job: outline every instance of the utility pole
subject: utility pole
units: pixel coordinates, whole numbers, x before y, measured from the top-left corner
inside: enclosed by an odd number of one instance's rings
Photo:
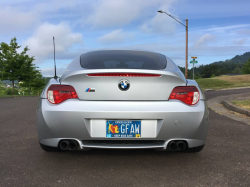
[[[186,66],[185,72],[185,76],[187,80],[188,76],[188,19],[186,19],[186,61],[185,68]]]
[[[181,22],[175,17],[161,10],[157,11],[160,13],[164,13],[166,14],[173,19],[178,22],[186,28],[186,55],[185,70],[185,76],[187,80],[188,76],[188,19],[186,19],[186,25]]]

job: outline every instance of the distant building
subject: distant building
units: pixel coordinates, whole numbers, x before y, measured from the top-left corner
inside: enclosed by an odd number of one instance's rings
[[[12,88],[12,85],[8,84],[6,84],[6,88]],[[18,85],[14,84],[14,88],[17,88],[17,86]]]

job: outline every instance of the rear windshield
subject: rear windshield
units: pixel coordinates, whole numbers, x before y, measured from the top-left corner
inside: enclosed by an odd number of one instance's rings
[[[156,53],[151,52],[135,51],[124,51],[114,50],[116,51],[109,50],[111,51],[101,51],[89,52],[81,55],[81,57],[80,62],[82,67],[86,69],[143,69],[158,70],[165,69],[166,67],[166,57],[163,55]]]

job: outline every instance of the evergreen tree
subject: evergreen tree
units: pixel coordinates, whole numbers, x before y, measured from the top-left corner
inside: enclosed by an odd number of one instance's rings
[[[250,74],[250,58],[242,68],[242,73],[245,74]]]
[[[222,75],[225,74],[237,74],[249,72],[247,67],[249,67],[248,62],[246,65],[246,60],[247,62],[250,57],[250,52],[247,52],[241,55],[237,55],[233,58],[228,60],[215,62],[207,65],[201,65],[195,68],[194,73],[195,71],[196,77],[210,78],[213,74],[216,76]],[[188,78],[191,79],[192,77],[192,68],[188,70]],[[185,72],[185,68],[181,67],[179,67],[180,69],[183,73]],[[244,65],[244,69],[243,67]]]

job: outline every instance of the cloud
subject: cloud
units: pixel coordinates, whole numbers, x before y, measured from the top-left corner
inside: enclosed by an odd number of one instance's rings
[[[143,32],[150,33],[154,33],[166,35],[166,34],[173,33],[175,30],[176,24],[179,24],[165,13],[157,13],[159,12],[155,11],[155,16],[152,18],[146,21],[141,25],[141,29]],[[173,1],[171,0],[167,1],[164,1],[157,10],[161,10],[170,14],[172,14],[170,10],[171,5],[172,7]],[[182,20],[178,20],[181,22],[182,22]]]
[[[99,0],[94,4],[92,5],[93,9],[93,10],[90,16],[88,17],[87,22],[93,26],[93,28],[111,28],[124,26],[137,21],[141,19],[148,19],[149,16],[152,16],[152,11],[156,13],[159,7],[169,7],[170,4],[172,4],[173,0],[167,0],[169,1],[161,0],[146,1],[144,0],[121,0],[117,1],[113,0]],[[85,17],[83,20],[85,21]]]
[[[138,26],[144,33],[165,34],[173,33],[175,30],[176,22],[171,18],[166,15],[161,14],[156,11],[161,9],[168,12],[168,13],[172,13],[172,4],[178,2],[173,0],[157,0],[151,1],[139,0],[133,1],[135,0],[121,0],[117,1],[111,0],[98,0],[94,6],[92,14],[88,17],[87,22],[89,24],[94,28],[108,28],[123,27],[133,23],[137,24]],[[144,22],[140,25],[137,23]],[[86,20],[84,17],[84,21]]]
[[[68,11],[72,11],[73,8],[73,10],[82,2],[80,1],[75,1],[61,0],[51,0],[47,1],[45,0],[40,2],[36,4],[35,3],[34,10],[40,13],[48,13],[54,12],[54,13],[58,11],[59,10],[64,10],[64,9]]]
[[[141,14],[140,10],[147,5],[147,2],[143,0],[132,1],[130,0],[121,0],[117,1],[111,0],[99,0],[94,7],[93,13],[92,13],[88,19],[88,22],[94,26],[92,27],[99,28],[103,27],[122,26],[128,24]]]
[[[211,42],[215,40],[216,36],[212,35],[208,33],[205,34],[197,40],[194,44],[194,46],[195,48],[200,47],[207,44],[207,43]]]
[[[171,33],[173,33],[175,30],[175,25],[176,25],[174,21],[169,17],[167,15],[163,15],[158,13],[151,19],[143,23],[142,27],[141,25],[141,29],[143,32],[150,33],[156,33],[165,35]]]
[[[35,31],[34,35],[25,41],[22,46],[28,46],[30,50],[28,55],[35,56],[35,58],[38,62],[47,58],[52,54],[53,54],[53,43],[52,39],[54,35],[55,38],[56,52],[56,56],[60,58],[60,54],[69,52],[69,51],[73,46],[75,44],[83,44],[82,34],[78,33],[73,33],[70,28],[68,24],[64,23],[60,23],[56,25],[48,23],[44,23]]]
[[[7,33],[11,31],[14,32],[21,31],[29,28],[34,25],[37,21],[37,18],[35,13],[29,12],[23,12],[17,9],[12,7],[8,7],[2,8],[0,6],[0,20],[1,26],[0,33]]]
[[[235,32],[240,35],[248,35],[249,37],[250,33],[250,29],[238,29],[240,30],[236,30]]]
[[[241,45],[246,44],[244,43],[248,40],[245,38],[240,38],[242,39],[237,39],[232,42],[237,45]]]
[[[114,30],[109,33],[106,34],[98,38],[98,42],[102,44],[107,45],[113,44],[120,43],[124,42],[125,40],[133,37],[133,34],[131,33],[126,33],[121,29],[117,29],[119,30]]]

